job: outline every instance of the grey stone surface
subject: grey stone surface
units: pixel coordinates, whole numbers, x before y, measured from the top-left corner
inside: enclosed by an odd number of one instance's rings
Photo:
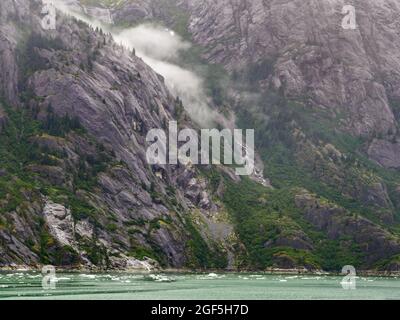
[[[58,13],[56,30],[46,31],[41,28],[39,14],[41,10],[41,1],[20,0],[16,1],[5,0],[0,3],[0,91],[8,103],[15,108],[21,106],[18,74],[21,66],[16,61],[17,47],[23,33],[28,30],[45,38],[61,41],[62,48],[34,48],[35,52],[45,63],[45,67],[31,73],[24,84],[35,99],[28,100],[28,105],[38,111],[38,120],[45,120],[50,106],[55,115],[77,117],[88,133],[84,135],[70,133],[64,137],[43,136],[31,138],[39,147],[61,155],[55,165],[33,165],[27,168],[40,179],[58,187],[68,189],[78,198],[93,207],[96,212],[95,218],[79,218],[80,212],[71,213],[63,204],[47,200],[37,191],[32,196],[27,195],[25,208],[17,208],[18,213],[28,209],[31,214],[18,216],[14,211],[7,215],[15,216],[13,223],[21,232],[14,234],[11,227],[8,231],[1,231],[0,241],[3,241],[0,263],[5,264],[16,261],[29,265],[38,264],[41,260],[37,253],[41,251],[40,237],[43,232],[50,235],[46,249],[50,256],[60,256],[63,264],[92,266],[94,259],[99,265],[116,268],[147,268],[149,262],[140,263],[131,255],[139,248],[162,254],[166,266],[183,267],[188,259],[187,242],[191,236],[187,231],[183,216],[198,208],[204,215],[215,207],[207,193],[208,186],[205,182],[192,191],[192,198],[185,195],[185,188],[190,178],[199,175],[194,169],[187,178],[184,173],[189,169],[184,166],[167,166],[163,168],[161,177],[147,162],[145,136],[151,128],[164,128],[167,121],[174,119],[175,98],[170,94],[162,78],[131,52],[117,45],[109,35],[97,32],[87,25]],[[112,155],[112,164],[103,172],[99,173],[96,186],[89,190],[74,190],[73,180],[79,166],[91,159],[98,159],[99,153],[90,137]],[[172,199],[174,204],[179,210],[172,207]],[[45,225],[37,223],[43,220]],[[214,244],[210,242],[210,251]]]

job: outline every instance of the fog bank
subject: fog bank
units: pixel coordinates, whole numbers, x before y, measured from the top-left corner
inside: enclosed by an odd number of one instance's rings
[[[136,27],[124,29],[116,31],[108,25],[93,17],[87,16],[76,0],[53,0],[56,7],[63,12],[84,21],[92,26],[101,28],[105,31],[111,33],[116,42],[131,50],[135,49],[137,57],[139,57],[154,70],[165,78],[166,85],[175,96],[179,96],[183,102],[185,108],[192,120],[202,127],[212,127],[221,116],[209,107],[209,98],[205,93],[203,84],[203,80],[200,76],[189,70],[183,68],[173,61],[178,61],[180,52],[189,49],[191,45],[172,31],[158,26],[147,24],[140,25]]]

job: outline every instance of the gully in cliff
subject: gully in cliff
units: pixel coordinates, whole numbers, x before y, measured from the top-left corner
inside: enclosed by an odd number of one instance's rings
[[[198,133],[192,129],[184,129],[178,132],[177,126],[177,122],[171,121],[169,124],[169,130],[168,135],[163,129],[153,129],[148,132],[146,139],[149,144],[146,154],[148,163],[155,165],[164,165],[166,164],[175,165],[179,163],[186,165],[190,164],[194,165],[198,164],[207,165],[211,163],[215,165],[221,164],[221,146],[223,143],[223,160],[222,164],[227,165],[234,165],[239,166],[235,169],[237,175],[251,175],[254,170],[254,129],[246,129],[246,142],[243,142],[243,130],[239,129],[232,130],[228,129],[219,130],[215,129],[204,129],[200,130],[200,143]],[[210,149],[212,153],[210,159]],[[210,145],[210,139],[212,144]]]

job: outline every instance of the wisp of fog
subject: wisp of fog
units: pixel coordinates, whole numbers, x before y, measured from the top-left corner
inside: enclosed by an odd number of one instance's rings
[[[154,70],[165,78],[166,84],[170,90],[175,96],[179,96],[192,120],[202,127],[212,127],[221,116],[209,107],[209,98],[205,93],[203,80],[200,76],[193,72],[184,68],[173,62],[178,60],[181,52],[189,49],[191,45],[171,30],[150,24],[143,24],[133,28],[129,28],[116,31],[94,17],[87,17],[75,1],[67,0],[55,0],[54,4],[61,11],[85,22],[94,27],[102,28],[103,30],[111,33],[116,42],[131,50],[135,49],[137,55]]]

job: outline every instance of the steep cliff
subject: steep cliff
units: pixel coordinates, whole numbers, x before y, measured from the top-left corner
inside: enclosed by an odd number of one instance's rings
[[[2,135],[0,152],[2,163],[1,174],[0,261],[2,265],[32,265],[43,263],[113,267],[143,267],[139,260],[168,267],[226,267],[235,265],[234,232],[224,214],[224,208],[211,200],[209,185],[202,172],[189,166],[150,166],[146,159],[146,133],[153,128],[166,128],[167,123],[175,117],[176,99],[168,91],[161,76],[157,74],[132,53],[116,44],[110,36],[83,23],[58,13],[56,30],[43,30],[40,23],[41,1],[2,1],[0,8],[0,45],[3,106],[10,119]],[[224,230],[223,234],[209,231],[214,228]],[[210,169],[202,168],[205,173]]]
[[[127,0],[109,8],[114,23],[119,24],[129,23],[133,25],[145,21],[161,21],[172,26],[185,23],[181,20],[186,18],[186,26],[194,43],[204,48],[203,56],[209,63],[222,65],[230,72],[244,73],[252,66],[258,66],[256,78],[264,87],[271,85],[290,99],[305,100],[313,106],[328,112],[333,119],[340,116],[338,128],[354,135],[376,139],[382,136],[391,143],[384,147],[398,156],[398,145],[393,142],[398,126],[399,74],[400,65],[398,52],[400,47],[400,40],[397,34],[397,19],[400,9],[398,2],[393,0],[379,1],[311,1],[275,1],[271,0],[233,1],[228,0],[212,1],[164,1],[162,5],[157,1],[131,1]],[[343,14],[342,10],[345,5],[353,5],[356,10],[356,19],[357,25],[355,30],[347,30],[342,27]],[[379,157],[379,141],[375,141],[370,145],[369,154],[373,160],[385,166],[384,156]],[[142,14],[134,14],[128,10],[133,7],[142,9]],[[159,13],[164,8],[164,15]],[[166,15],[167,8],[170,14]]]
[[[3,264],[32,264],[47,262],[66,265],[81,264],[120,267],[149,267],[158,263],[164,266],[265,268],[271,266],[288,268],[299,267],[338,270],[347,263],[360,268],[397,269],[400,250],[400,188],[398,128],[400,38],[396,31],[396,18],[400,8],[396,1],[294,1],[269,0],[227,1],[166,0],[120,1],[70,0],[62,2],[89,16],[118,27],[133,27],[144,22],[154,22],[173,29],[193,45],[190,51],[183,56],[180,63],[194,72],[205,69],[209,71],[205,79],[212,107],[233,114],[238,126],[256,129],[256,150],[263,160],[265,177],[270,178],[273,189],[246,179],[234,179],[227,168],[179,166],[151,167],[146,163],[144,137],[150,128],[165,127],[166,121],[179,117],[175,109],[176,101],[167,88],[162,77],[153,71],[131,52],[115,44],[111,36],[75,20],[62,16],[56,31],[45,32],[40,28],[37,1],[5,1],[0,4],[0,70],[4,128],[0,155],[5,164],[0,171],[1,205],[0,235]],[[341,28],[344,4],[352,4],[356,7],[357,27],[354,31]],[[193,126],[187,116],[183,126]]]
[[[235,112],[241,125],[258,129],[258,149],[265,162],[265,174],[276,188],[305,188],[358,215],[366,217],[392,232],[398,238],[399,208],[399,143],[399,119],[398,114],[400,59],[400,39],[396,30],[400,7],[398,1],[282,1],[278,0],[224,1],[186,1],[176,4],[188,14],[187,26],[194,42],[203,48],[202,57],[210,63],[222,65],[231,75],[231,91],[225,94]],[[390,249],[378,240],[387,236],[376,236],[374,245],[366,245],[369,225],[360,220],[353,232],[363,236],[351,240],[358,246],[371,248],[376,244],[389,256],[395,257],[398,251],[398,239],[394,242]],[[343,249],[347,246],[345,239],[349,234],[345,211],[339,210],[328,224],[339,234],[335,239]],[[356,15],[356,30],[342,28],[343,15],[342,10],[345,5],[354,5]],[[325,217],[306,219],[331,238],[329,227],[321,227]],[[348,250],[353,258],[357,256],[357,250]],[[319,252],[315,246],[312,252]]]

